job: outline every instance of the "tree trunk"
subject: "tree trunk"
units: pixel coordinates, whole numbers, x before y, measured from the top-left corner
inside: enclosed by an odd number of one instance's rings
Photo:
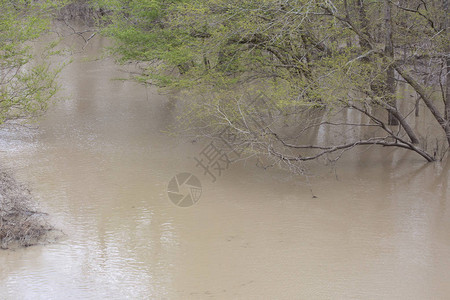
[[[446,84],[446,90],[444,102],[445,104],[445,119],[447,124],[446,129],[446,133],[447,141],[450,148],[450,74],[449,76],[450,70],[450,55],[449,57],[450,50],[450,46],[448,43],[446,46],[446,51],[447,55],[446,60],[446,71],[445,69],[446,76],[446,80],[445,78]],[[449,10],[449,5],[448,0],[443,0],[443,6],[445,14],[444,26],[445,34],[448,38],[449,34],[448,29],[449,24],[448,20]]]
[[[366,39],[369,35],[368,34],[368,20],[366,14],[364,3],[364,0],[357,0],[357,3],[359,15],[360,30],[361,32],[365,37],[366,38],[359,37],[359,41],[360,45],[363,50],[367,50],[371,48],[370,44],[369,43]]]
[[[393,33],[392,26],[391,8],[391,4],[390,0],[385,0],[385,51],[386,57],[391,61],[387,62],[390,64],[394,58],[394,50],[392,38]],[[386,76],[386,81],[385,98],[387,103],[396,110],[396,102],[395,93],[396,89],[395,78],[395,74],[393,66],[389,65]],[[388,125],[398,125],[399,123],[397,119],[390,109],[388,112]]]
[[[448,143],[450,147],[450,124],[446,118],[441,113],[437,107],[427,93],[424,87],[417,81],[406,71],[400,66],[396,64],[394,64],[395,69],[408,83],[421,97],[422,100],[425,104],[438,123],[440,124],[446,135]],[[450,105],[450,103],[446,102],[446,105]]]

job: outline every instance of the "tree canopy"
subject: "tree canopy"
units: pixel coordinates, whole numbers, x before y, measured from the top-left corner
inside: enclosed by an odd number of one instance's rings
[[[53,52],[54,43],[45,46],[41,53],[35,56],[35,41],[44,33],[48,31],[52,19],[50,13],[56,6],[56,1],[31,1],[17,0],[13,1],[5,0],[0,0],[0,120],[0,124],[10,121],[21,121],[37,115],[46,110],[49,101],[57,92],[56,76],[59,70],[51,67],[47,59]]]
[[[231,127],[237,137],[235,146],[266,154],[288,164],[325,157],[337,158],[345,151],[359,145],[378,145],[402,148],[416,152],[430,162],[444,156],[450,144],[450,108],[448,72],[449,66],[448,0],[381,1],[355,0],[178,0],[101,0],[93,3],[108,12],[106,33],[116,41],[113,51],[123,61],[140,61],[143,71],[135,79],[181,92],[190,99],[187,126],[191,126],[211,137],[225,126]],[[423,129],[417,126],[414,111],[418,112],[418,105],[412,100],[396,92],[399,84],[407,85],[418,97],[425,114],[433,118],[437,127],[439,143],[431,145]],[[316,137],[311,140],[311,132],[316,132],[324,128],[331,130],[333,138],[322,141]],[[255,105],[255,99],[263,99],[265,105]],[[354,120],[342,119],[350,111]]]

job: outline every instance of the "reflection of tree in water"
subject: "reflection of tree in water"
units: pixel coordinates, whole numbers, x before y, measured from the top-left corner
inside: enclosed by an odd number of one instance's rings
[[[159,129],[163,131],[169,131],[171,130],[174,123],[176,123],[176,119],[178,111],[179,99],[178,101],[177,97],[172,96],[168,96],[162,105],[161,109],[160,110],[160,116]]]

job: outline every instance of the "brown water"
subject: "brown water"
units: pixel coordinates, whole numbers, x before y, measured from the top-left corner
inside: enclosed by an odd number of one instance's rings
[[[161,133],[175,118],[173,103],[153,90],[131,82],[110,80],[126,76],[109,60],[85,61],[96,56],[104,41],[96,38],[63,73],[62,80],[67,100],[59,102],[39,123],[38,130],[2,129],[0,137],[0,163],[16,173],[19,179],[30,184],[43,209],[52,215],[52,221],[68,235],[59,243],[11,251],[0,251],[0,299],[143,299],[147,298],[192,299],[450,299],[450,209],[449,164],[426,164],[420,157],[389,149],[356,150],[343,158],[334,171],[311,178],[313,192],[319,198],[313,198],[305,179],[272,169],[264,171],[256,167],[254,161],[232,165],[214,184],[196,167],[193,159],[205,145],[199,142],[194,145]],[[178,208],[169,201],[166,192],[167,184],[172,176],[182,171],[193,172],[203,183],[203,193],[199,202],[191,208]]]

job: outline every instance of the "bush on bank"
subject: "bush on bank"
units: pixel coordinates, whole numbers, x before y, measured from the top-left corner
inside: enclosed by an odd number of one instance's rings
[[[37,207],[33,203],[31,194],[28,188],[23,185],[18,183],[11,175],[3,171],[0,171],[0,249],[7,249],[44,243],[48,240],[48,233],[55,231],[54,227],[49,224],[47,220],[47,214],[37,211]]]

